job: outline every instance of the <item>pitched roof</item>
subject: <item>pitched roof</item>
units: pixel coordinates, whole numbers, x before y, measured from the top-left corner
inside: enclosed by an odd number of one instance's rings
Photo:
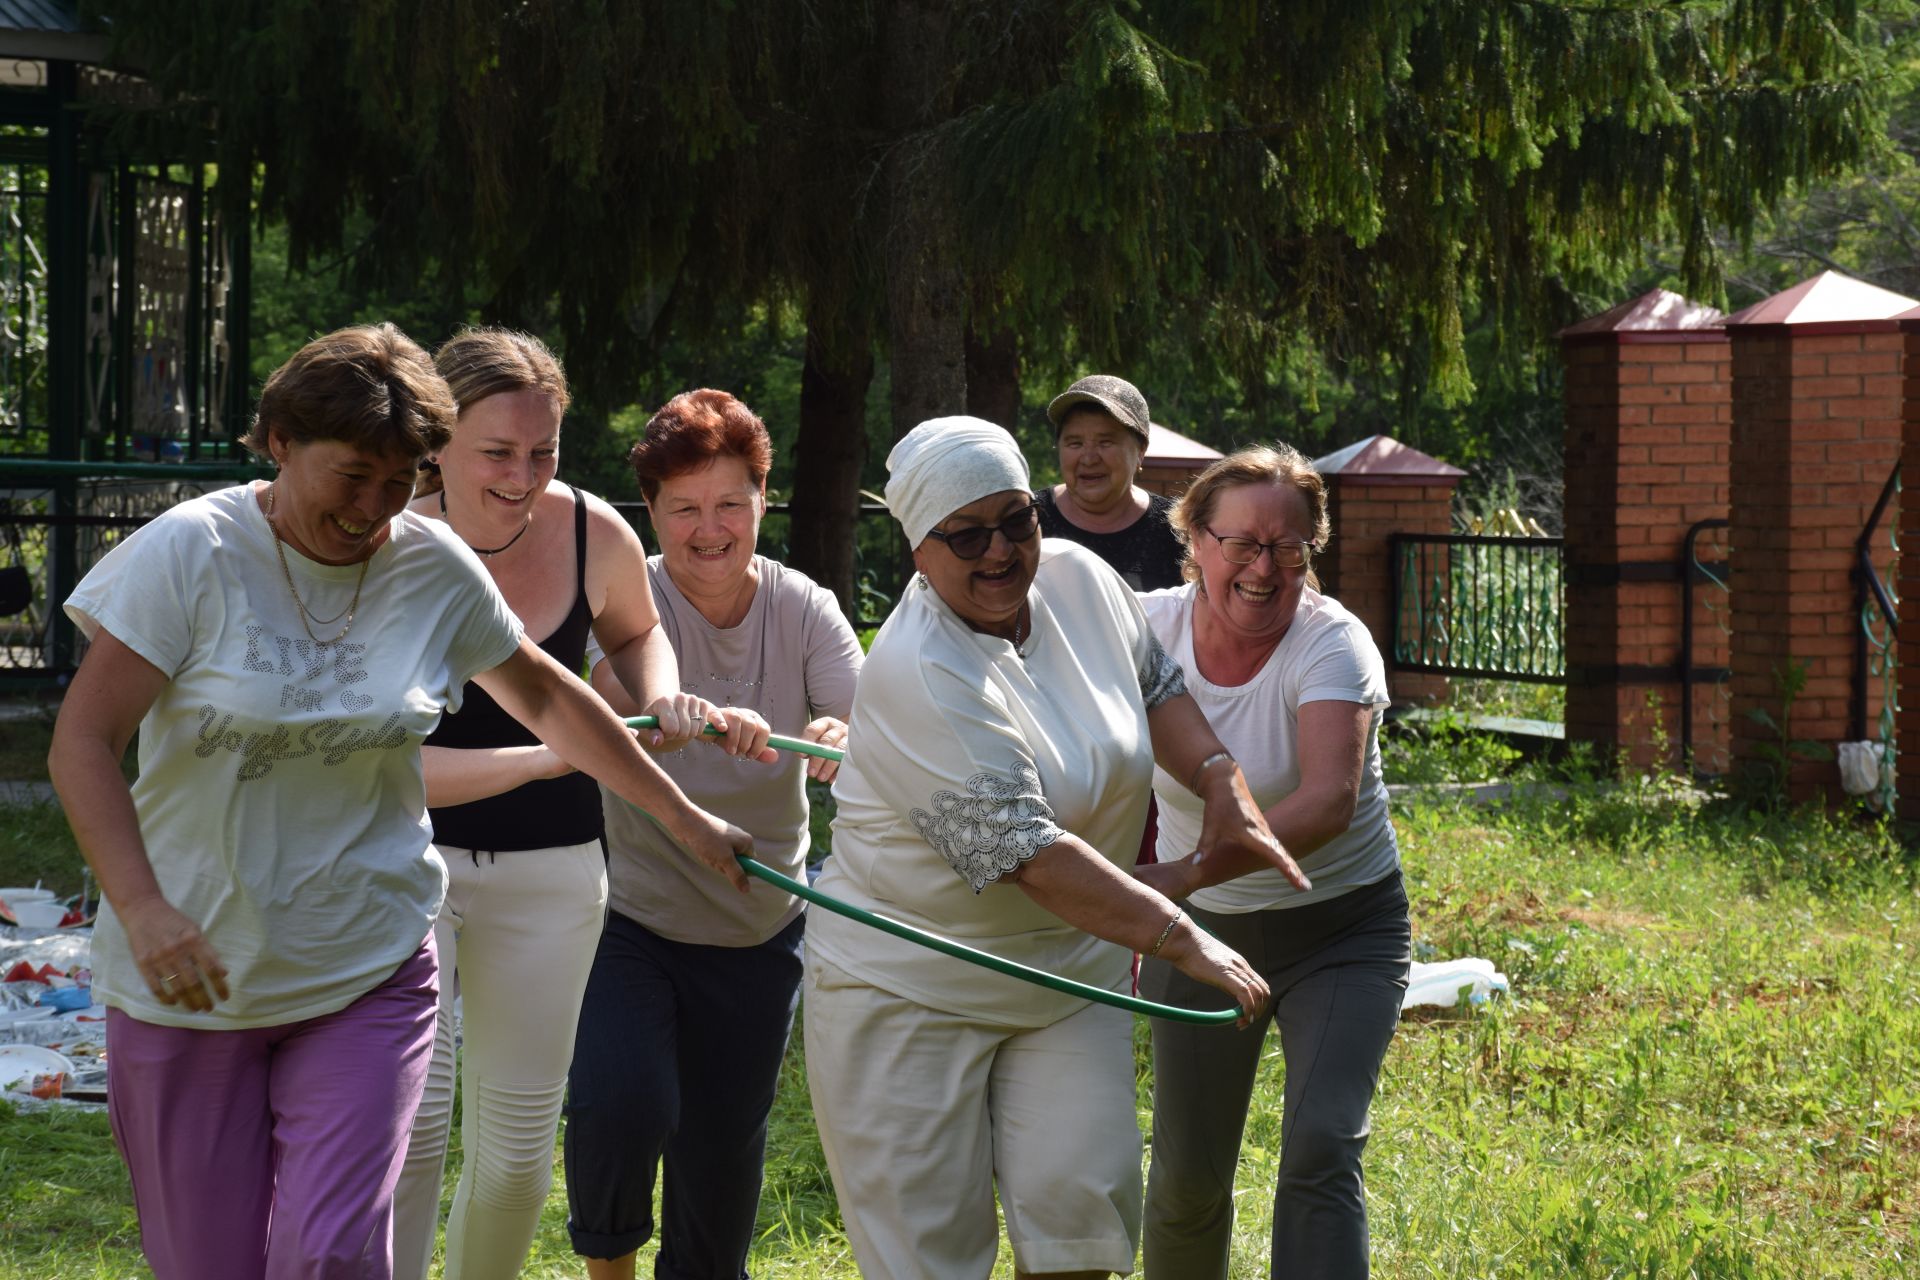
[[[1783,324],[1794,325],[1887,320],[1920,305],[1918,301],[1829,269],[1725,318],[1725,325]]]
[[[1425,480],[1457,481],[1468,473],[1385,435],[1375,434],[1314,460],[1314,466],[1322,475],[1366,478],[1375,483],[1415,483]]]
[[[1148,466],[1203,466],[1223,456],[1220,452],[1203,444],[1180,435],[1156,423],[1150,423],[1150,439],[1142,461]]]
[[[1718,328],[1724,321],[1723,313],[1710,306],[1692,301],[1680,294],[1661,288],[1655,288],[1605,311],[1563,328],[1558,335],[1563,338],[1629,332],[1662,332],[1687,331]]]

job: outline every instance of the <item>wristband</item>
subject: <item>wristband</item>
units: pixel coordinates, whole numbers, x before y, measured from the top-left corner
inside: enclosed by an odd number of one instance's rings
[[[1149,957],[1157,956],[1168,939],[1184,917],[1184,912],[1177,909],[1175,914],[1169,921],[1151,947],[1143,954]]]
[[[1234,757],[1227,750],[1220,750],[1208,756],[1197,765],[1190,776],[1187,788],[1190,792],[1196,791],[1198,784],[1203,773],[1213,764],[1221,760],[1233,761]]]

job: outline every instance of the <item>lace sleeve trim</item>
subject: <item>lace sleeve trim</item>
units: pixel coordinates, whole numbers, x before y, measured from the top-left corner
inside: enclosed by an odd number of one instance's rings
[[[1182,668],[1164,648],[1156,637],[1149,635],[1150,648],[1137,674],[1146,711],[1151,711],[1163,702],[1186,693],[1187,689]]]
[[[909,816],[922,836],[977,893],[1034,856],[1063,835],[1041,793],[1038,775],[1028,762],[1015,761],[1011,780],[985,771],[973,775],[966,783],[967,795],[941,789],[932,795],[932,811],[915,807]]]

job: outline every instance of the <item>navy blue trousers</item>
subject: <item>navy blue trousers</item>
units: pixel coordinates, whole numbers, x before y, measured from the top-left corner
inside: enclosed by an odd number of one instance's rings
[[[721,947],[672,942],[619,914],[610,912],[587,985],[569,1079],[563,1154],[574,1252],[590,1258],[615,1259],[640,1248],[653,1234],[652,1200],[656,1173],[664,1158],[662,1242],[655,1266],[657,1280],[744,1280],[761,1187],[768,1119],[798,998],[804,914],[758,947]]]

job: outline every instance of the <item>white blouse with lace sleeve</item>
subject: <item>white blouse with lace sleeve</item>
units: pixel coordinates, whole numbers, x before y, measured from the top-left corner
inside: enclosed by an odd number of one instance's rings
[[[1133,595],[1107,566],[1075,544],[1047,540],[1030,597],[1034,626],[1020,653],[1007,641],[971,631],[926,585],[911,585],[871,650],[856,693],[848,759],[835,786],[838,814],[822,890],[1015,961],[1123,990],[1131,967],[1126,951],[1067,926],[1001,879],[1069,831],[1120,867],[1132,869],[1141,838],[1152,771],[1146,709],[1184,690],[1179,670],[1154,637]],[[1077,1010],[1082,1002],[956,961],[824,912],[809,922],[809,947],[865,982],[955,1013],[1041,1026]]]

